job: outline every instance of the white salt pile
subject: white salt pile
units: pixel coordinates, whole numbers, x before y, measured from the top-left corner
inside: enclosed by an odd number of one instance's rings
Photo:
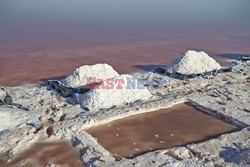
[[[216,69],[221,69],[221,67],[219,63],[218,63],[206,53],[202,51],[201,52],[197,52],[192,50],[189,50],[183,55],[179,57],[166,66],[166,71],[173,74],[179,72],[177,73],[186,74],[198,74],[212,71]]]
[[[79,87],[85,86],[87,83],[87,77],[96,77],[97,79],[101,79],[103,80],[114,77],[119,76],[119,75],[110,65],[106,64],[98,64],[94,65],[85,65],[78,68],[73,71],[74,72],[65,78],[66,79],[61,80],[61,82],[68,86],[76,88]]]
[[[132,103],[139,99],[142,100],[147,100],[152,96],[148,89],[141,84],[136,78],[129,75],[121,75],[121,76],[109,79],[106,80],[102,82],[99,89],[92,89],[88,92],[84,94],[80,94],[76,95],[78,99],[79,104],[83,107],[87,107],[90,110],[98,110],[104,108],[110,108],[114,106],[122,106],[126,104],[127,103]]]

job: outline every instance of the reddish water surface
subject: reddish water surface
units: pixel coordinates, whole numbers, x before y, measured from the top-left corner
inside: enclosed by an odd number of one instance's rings
[[[222,62],[221,58],[215,55],[224,54],[224,56],[234,57],[234,54],[250,54],[250,33],[249,6],[250,4],[248,0],[240,0],[236,1],[228,0],[218,1],[214,0],[208,1],[187,0],[189,1],[139,0],[137,1],[129,0],[122,2],[114,0],[100,1],[95,0],[87,1],[71,0],[73,1],[63,0],[45,0],[37,2],[36,0],[0,0],[0,85],[17,85],[27,83],[40,83],[49,78],[61,77],[67,75],[76,68],[82,65],[101,63],[107,63],[111,65],[120,73],[129,73],[144,70],[149,70],[158,65],[165,65],[188,49],[203,50],[209,53],[218,60]]]
[[[97,139],[102,146],[117,156],[128,157],[133,157],[154,150],[174,147],[197,141],[206,139],[212,136],[231,131],[236,127],[214,117],[201,112],[192,107],[185,104],[180,104],[171,108],[163,109],[158,111],[132,116],[88,129],[87,132]]]
[[[24,166],[26,167],[45,166],[49,164],[53,164],[57,166],[61,166],[80,167],[84,167],[85,165],[80,160],[80,154],[78,150],[69,145],[69,143],[61,141],[56,141],[58,142],[46,142],[36,143],[33,145],[28,149],[18,154],[7,163],[3,162],[0,161],[0,166],[5,167]]]
[[[184,52],[189,49],[203,50],[209,53],[221,63],[227,65],[222,56],[217,56],[220,54],[224,54],[227,56],[233,54],[246,54],[250,53],[250,48],[248,45],[250,41],[250,35],[246,36],[238,34],[239,35],[194,37],[195,36],[172,36],[170,35],[163,38],[156,39],[152,38],[138,39],[133,39],[119,38],[114,40],[110,39],[95,42],[85,45],[86,41],[82,41],[78,43],[66,45],[59,44],[59,46],[55,43],[50,46],[39,45],[19,46],[9,44],[8,46],[0,46],[0,84],[5,85],[15,85],[27,83],[40,83],[49,78],[59,77],[67,75],[76,68],[82,65],[89,65],[99,63],[107,63],[111,65],[120,73],[128,73],[152,69],[159,65],[165,65]]]

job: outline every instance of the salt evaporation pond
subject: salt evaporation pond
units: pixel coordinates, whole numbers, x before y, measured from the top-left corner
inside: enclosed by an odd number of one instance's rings
[[[18,154],[15,158],[10,161],[6,163],[5,161],[0,162],[0,166],[6,166],[4,167],[11,166],[47,166],[48,162],[53,162],[54,166],[60,166],[81,167],[85,167],[80,160],[80,156],[78,151],[66,142],[60,141],[56,141],[54,142],[46,142],[36,143],[31,147],[23,152]]]
[[[173,107],[153,112],[132,116],[114,121],[87,129],[87,132],[97,139],[98,142],[105,148],[115,155],[129,158],[148,152],[155,150],[169,148],[207,139],[214,136],[234,130],[236,127],[214,117],[199,111],[193,107],[186,104],[179,104]]]

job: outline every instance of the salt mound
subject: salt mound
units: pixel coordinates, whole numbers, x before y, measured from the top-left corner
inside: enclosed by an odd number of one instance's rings
[[[183,55],[179,57],[173,61],[168,65],[167,64],[166,71],[169,73],[178,73],[176,72],[183,74],[198,74],[212,71],[216,69],[221,69],[221,66],[212,58],[206,53],[202,51],[201,52],[197,52],[192,50],[189,50]]]
[[[78,68],[73,71],[74,72],[65,78],[66,79],[61,80],[61,82],[68,86],[76,88],[79,87],[85,86],[87,83],[87,77],[96,77],[97,79],[101,79],[103,80],[114,77],[119,76],[119,75],[110,65],[106,64],[98,64],[94,65],[85,65]]]
[[[114,106],[121,106],[127,103],[135,102],[135,101],[140,99],[143,100],[147,100],[152,96],[148,89],[141,84],[136,78],[129,75],[121,75],[121,76],[113,78],[103,81],[101,85],[102,85],[106,86],[106,90],[101,86],[100,85],[100,89],[92,89],[83,95],[81,94],[76,95],[78,99],[78,101],[82,107],[86,107],[91,110],[98,110],[104,108],[110,108]],[[107,90],[107,85],[110,84],[111,80],[112,82],[114,86],[108,89]],[[123,87],[119,89],[118,85],[122,86]],[[118,82],[119,79],[120,85]],[[120,82],[123,81],[122,83]]]

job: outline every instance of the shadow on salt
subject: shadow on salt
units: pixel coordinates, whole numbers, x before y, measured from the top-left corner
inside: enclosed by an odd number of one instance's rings
[[[87,132],[97,139],[98,142],[117,157],[133,158],[137,156],[154,150],[165,149],[177,146],[182,146],[191,143],[205,140],[219,135],[223,133],[230,132],[236,129],[236,127],[214,117],[204,113],[185,103],[179,104],[167,109],[163,109],[153,112],[131,116],[129,117],[113,121],[109,123],[89,128]]]

